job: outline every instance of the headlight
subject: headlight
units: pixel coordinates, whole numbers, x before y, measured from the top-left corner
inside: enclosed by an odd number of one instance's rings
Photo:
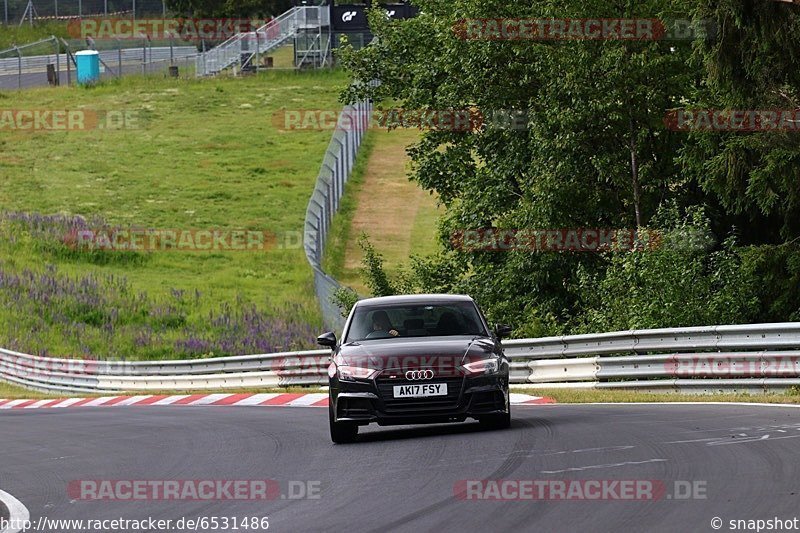
[[[341,380],[352,381],[358,379],[371,379],[377,372],[377,370],[364,367],[354,366],[338,366],[338,378]]]
[[[496,374],[499,370],[499,362],[497,358],[493,358],[489,359],[486,359],[473,362],[463,365],[468,372],[472,374]]]

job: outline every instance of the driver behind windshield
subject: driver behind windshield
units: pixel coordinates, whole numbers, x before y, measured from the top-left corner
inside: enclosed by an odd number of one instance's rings
[[[367,339],[384,337],[389,335],[394,336],[398,336],[399,332],[392,327],[388,314],[384,310],[379,310],[374,313],[372,317],[372,330],[366,337]]]

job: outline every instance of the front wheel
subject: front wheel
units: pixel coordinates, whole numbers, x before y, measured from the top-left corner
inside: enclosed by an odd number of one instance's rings
[[[497,430],[510,428],[511,422],[510,393],[506,395],[506,412],[502,414],[490,415],[480,418],[479,421],[484,428]]]
[[[329,399],[329,417],[330,433],[332,441],[337,444],[351,443],[356,439],[358,432],[358,424],[351,422],[337,422],[335,418],[332,399]]]

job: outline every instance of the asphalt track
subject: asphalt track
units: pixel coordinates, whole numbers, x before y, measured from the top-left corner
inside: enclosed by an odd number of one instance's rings
[[[0,75],[0,90],[14,90],[20,88],[46,87],[48,85],[46,72],[27,72],[23,71],[21,78],[17,73]],[[126,75],[142,73],[142,67],[140,63],[122,65],[122,73]],[[167,63],[161,63],[155,66],[149,64],[146,72],[149,74],[167,72]],[[116,77],[118,65],[114,64],[109,72],[107,68],[101,75],[101,79],[108,79]],[[60,79],[65,86],[67,82],[67,71],[64,67],[60,72]],[[186,63],[183,59],[176,63],[179,67],[181,72],[184,72],[186,68]],[[71,82],[73,86],[76,82],[76,72],[74,67],[71,72]]]
[[[34,522],[41,516],[56,519],[223,517],[269,517],[269,531],[712,531],[711,518],[722,517],[727,532],[729,519],[790,519],[800,515],[800,409],[785,406],[668,405],[555,405],[516,407],[511,430],[485,432],[475,423],[415,427],[363,429],[357,444],[335,446],[329,441],[326,409],[253,407],[127,408],[15,411],[0,412],[0,488],[25,503]],[[318,481],[321,490],[317,499],[256,501],[71,501],[66,487],[70,480],[125,480],[275,479],[283,485],[289,481]],[[662,480],[671,492],[674,480],[698,482],[704,486],[705,499],[642,501],[475,501],[458,499],[453,488],[463,479],[596,480]]]

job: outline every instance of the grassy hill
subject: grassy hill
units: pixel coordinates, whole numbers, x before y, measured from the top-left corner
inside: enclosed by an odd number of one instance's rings
[[[2,31],[0,31],[0,50],[4,50],[16,45],[20,46],[31,43],[54,36],[64,38],[70,38],[66,21],[58,21],[38,22],[32,26],[27,23],[20,25],[18,20],[14,21],[9,20],[10,24],[7,26],[2,26]],[[52,53],[52,51],[44,50],[36,53]]]
[[[0,213],[0,289],[0,347],[61,356],[119,357],[145,359],[252,353],[309,346],[320,321],[312,289],[311,276],[300,243],[305,208],[332,132],[312,130],[284,131],[274,125],[273,114],[281,109],[338,109],[337,94],[346,81],[344,73],[330,72],[275,72],[239,79],[179,80],[132,77],[91,88],[51,88],[0,94],[0,108],[45,110],[133,111],[137,127],[72,131],[19,131],[0,128]],[[148,228],[181,230],[242,229],[265,231],[276,235],[276,246],[266,251],[250,252],[82,252],[71,249],[62,237],[77,227]]]

